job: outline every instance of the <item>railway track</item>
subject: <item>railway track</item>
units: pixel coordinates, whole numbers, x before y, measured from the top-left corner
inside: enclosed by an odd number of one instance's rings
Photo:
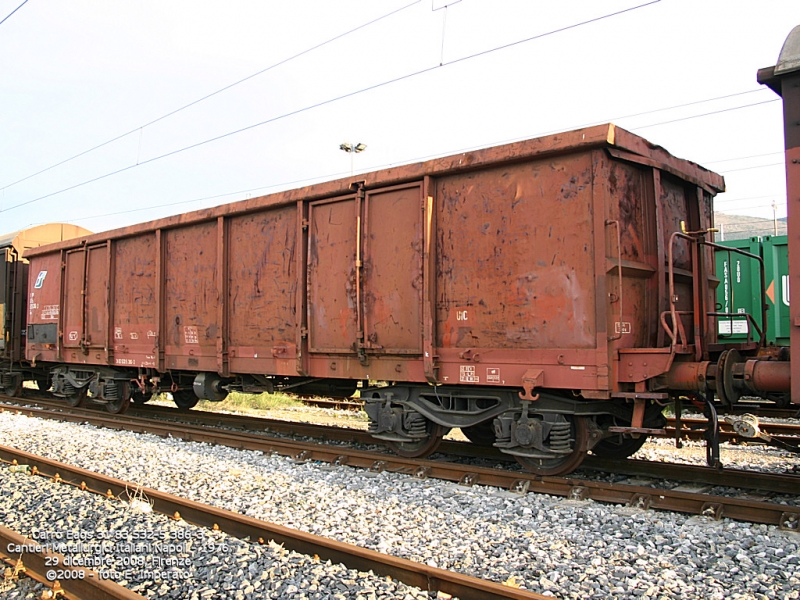
[[[234,427],[257,431],[284,428],[286,422],[257,416],[199,411],[185,411],[160,405],[148,404],[132,404],[127,414],[146,415],[151,414],[182,421]],[[792,445],[800,445],[800,423],[782,423],[762,422],[759,429],[776,439]],[[680,440],[704,440],[707,423],[706,419],[690,418],[681,418]],[[11,397],[0,394],[0,400],[23,404],[34,402],[39,405],[59,409],[67,409],[64,402],[53,398],[37,397]],[[739,443],[758,443],[758,441],[738,434],[729,423],[720,419],[720,441]],[[358,434],[353,439],[334,430],[330,438],[373,444],[377,442],[369,436]],[[668,417],[663,438],[674,438],[678,436],[675,417]],[[311,426],[308,434],[323,439],[328,438],[320,428]],[[308,404],[312,406],[330,408],[343,405],[337,400],[331,400],[331,404]],[[299,435],[305,435],[302,423],[295,423]],[[344,410],[350,410],[359,404],[350,402]]]
[[[758,416],[779,419],[800,419],[800,404],[796,404],[782,407],[772,403],[739,401],[733,412],[737,414],[750,413]],[[357,411],[363,409],[363,402],[352,399],[334,399],[311,397],[313,398],[300,398],[304,405],[314,407]],[[723,412],[724,407],[718,403],[714,406],[719,413]]]
[[[743,402],[738,404],[734,412],[737,414],[746,413],[750,413],[755,414],[761,417],[766,417],[780,419],[800,419],[800,404],[793,404],[788,407],[782,408],[772,405],[768,405],[761,403],[755,403]],[[717,407],[719,411],[722,407]]]
[[[279,421],[258,417],[193,411],[188,413],[167,407],[155,405],[131,407],[135,414],[143,414],[153,413],[166,416],[178,415],[179,420],[212,423],[222,423],[256,430],[278,426]],[[760,423],[761,430],[778,440],[791,444],[800,444],[800,424],[776,423]],[[690,418],[681,418],[680,439],[699,440],[704,440],[707,423],[706,419]],[[755,443],[759,441],[743,436],[736,432],[730,424],[720,421],[720,441],[739,443]],[[665,434],[661,437],[674,438],[678,435],[675,418],[670,416],[667,420]],[[367,436],[362,440],[366,443],[377,443],[371,437]],[[319,431],[314,434],[319,437]]]
[[[264,435],[266,430],[316,438],[323,436],[330,441],[375,445],[364,431],[246,418],[233,420],[260,429],[259,433],[213,428],[208,423],[226,421],[229,415],[194,412],[189,415],[189,419],[206,421],[200,425],[184,423],[176,429],[175,422],[129,415],[122,419],[94,410],[52,410],[6,406],[0,409],[16,411],[33,416],[78,422],[89,422],[99,426],[143,432],[289,456],[298,462],[315,461],[365,468],[375,471],[388,470],[419,478],[429,477],[458,482],[463,485],[489,485],[520,492],[539,492],[578,500],[589,499],[644,508],[653,508],[776,525],[785,529],[798,529],[800,522],[800,508],[773,502],[710,494],[706,488],[714,485],[775,494],[797,494],[800,484],[798,476],[639,461],[587,460],[590,469],[623,473],[635,476],[697,484],[694,491],[687,491],[687,486],[671,488],[606,482],[576,477],[537,477],[522,471],[480,467],[448,461],[416,460],[339,445],[313,443]],[[457,457],[497,458],[498,453],[491,449],[450,441],[439,450]],[[174,416],[178,410],[155,410]]]
[[[800,406],[779,408],[772,404],[742,402],[734,411],[734,415],[754,414],[760,417],[779,419],[800,419]],[[774,423],[761,423],[761,430],[778,440],[790,443],[800,443],[800,424]],[[302,402],[306,405],[312,407],[354,411],[361,410],[364,404],[358,401],[320,398],[301,398]],[[706,419],[688,418],[682,418],[680,436],[684,439],[702,440],[707,422]],[[735,431],[729,423],[722,421],[720,425],[720,441],[729,441],[736,442],[753,440],[742,436]],[[666,431],[663,437],[676,437],[676,417],[668,417]],[[717,406],[717,410],[721,413],[723,407]]]
[[[547,597],[538,594],[407,560],[246,516],[118,479],[4,446],[0,446],[0,460],[10,465],[26,465],[31,475],[37,475],[111,499],[130,497],[130,490],[136,490],[136,494],[147,498],[154,511],[212,531],[221,531],[237,538],[263,544],[271,541],[293,551],[361,571],[371,571],[379,575],[391,577],[404,583],[433,593],[442,592],[466,600],[499,599],[539,600]],[[94,569],[70,568],[70,577],[57,581],[58,588],[84,600],[107,598],[133,600],[142,597],[127,589],[102,579]],[[24,562],[38,575],[47,571],[55,556],[44,544],[39,552],[22,552]],[[6,549],[9,543],[27,548],[37,543],[0,527],[0,539]],[[64,556],[60,555],[58,564],[65,565]],[[87,545],[96,540],[86,537]]]

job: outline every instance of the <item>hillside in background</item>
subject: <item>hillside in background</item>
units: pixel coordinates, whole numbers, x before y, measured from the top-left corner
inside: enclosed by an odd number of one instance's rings
[[[715,235],[715,241],[724,241],[748,238],[754,236],[760,236],[775,235],[775,229],[773,220],[748,216],[727,214],[725,213],[715,212],[714,218],[715,226],[721,231]],[[787,235],[787,230],[786,219],[782,218],[777,220],[777,235]]]

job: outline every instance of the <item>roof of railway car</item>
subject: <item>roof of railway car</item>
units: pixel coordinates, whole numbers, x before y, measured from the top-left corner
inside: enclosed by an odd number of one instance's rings
[[[79,226],[65,223],[51,223],[38,225],[9,233],[0,234],[0,248],[14,247],[20,253],[33,248],[79,237],[84,237],[94,233],[89,230]]]

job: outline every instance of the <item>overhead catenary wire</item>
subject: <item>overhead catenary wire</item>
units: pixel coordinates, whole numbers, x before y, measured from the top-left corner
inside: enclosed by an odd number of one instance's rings
[[[759,227],[766,227],[768,223],[772,225],[776,219],[779,224],[786,225],[786,216],[780,216],[772,217],[753,217],[749,215],[729,214],[715,211],[715,222],[717,225],[722,224],[727,228],[734,227],[738,229],[747,229]],[[729,220],[724,217],[737,217],[734,219]]]
[[[337,96],[219,135],[151,158],[84,181],[45,195],[22,202],[0,210],[1,214],[52,197],[153,162],[239,134],[310,110],[324,106],[427,73],[526,43],[595,23],[659,3],[662,0],[651,0],[638,5],[568,25],[552,30],[449,61],[442,64],[431,66]],[[139,130],[138,127],[117,139]]]
[[[313,181],[324,180],[347,175],[348,172],[343,172],[330,173],[316,177],[283,182],[262,186],[196,198],[142,207],[70,219],[74,222],[87,221],[95,219],[173,207],[201,202],[278,188],[284,188],[294,185],[308,184]],[[721,202],[741,202],[754,199],[776,197],[781,194],[773,194],[768,196],[728,199],[715,199],[715,214],[738,214],[730,211],[739,211],[743,208],[730,209],[716,208]],[[761,217],[750,217],[746,219],[741,219],[734,223],[727,226],[737,226],[747,224],[761,224],[765,222],[771,222],[773,218]],[[773,207],[772,203],[746,207],[747,210]],[[785,201],[777,206],[785,210],[786,206]],[[31,226],[35,223],[31,223],[26,226]]]
[[[736,157],[724,159],[711,160],[705,161],[698,161],[699,163],[704,165],[717,164],[721,163],[738,161],[743,160],[749,160],[749,159],[766,157],[770,156],[783,155],[784,153],[782,150],[777,152],[772,152],[754,155],[745,156],[741,157]]]
[[[758,88],[744,91],[731,93],[720,96],[652,109],[627,115],[623,115],[586,122],[568,127],[565,129],[576,129],[608,123],[613,123],[641,116],[674,110],[691,106],[723,100],[739,96],[767,91],[766,88]],[[522,136],[515,137],[493,142],[492,145],[496,145],[510,143],[550,134],[561,132],[561,129],[555,130],[540,131]],[[470,146],[451,151],[453,153],[467,151],[479,148],[475,146]],[[742,107],[733,107],[734,110]]]
[[[345,171],[341,171],[313,177],[276,183],[208,196],[132,209],[77,218],[72,221],[83,221],[157,209],[189,204],[248,193],[257,192],[278,188],[286,188],[293,185],[307,185],[314,181],[323,181],[338,177],[343,177],[349,173]],[[780,197],[780,193],[771,194],[753,197],[733,198],[715,198],[715,208],[721,204]],[[396,162],[372,167],[377,170],[396,166]],[[724,213],[729,210],[742,210],[740,209],[715,209],[715,212]],[[426,157],[411,158],[411,162],[416,162]],[[446,154],[456,154],[466,150],[450,151]],[[771,204],[747,208],[756,208],[771,207]],[[782,200],[784,207],[786,200]],[[668,107],[660,110],[669,110]],[[730,160],[740,160],[738,159],[725,159]],[[769,155],[774,153],[770,153],[763,156]],[[647,111],[651,113],[656,111]]]
[[[344,172],[338,172],[325,175],[266,185],[209,196],[156,205],[73,219],[75,221],[83,221],[144,211],[148,210],[189,204],[231,196],[293,185],[307,184],[313,181],[323,180],[348,174]],[[658,108],[629,115],[624,115],[600,121],[602,123],[621,120],[649,114],[653,114],[734,97],[764,91],[763,89],[755,89],[681,104]],[[781,154],[783,152],[776,152],[735,158],[731,158],[715,161],[702,161],[702,164],[713,164],[717,162],[728,162]],[[769,196],[764,196],[736,199],[717,199],[715,203],[732,202],[776,196],[779,194],[773,194]],[[447,151],[446,154],[455,154],[473,149],[473,147]],[[404,162],[415,162],[429,158],[429,156],[411,158]],[[375,169],[387,168],[398,164],[394,163],[375,166]],[[513,140],[504,140],[495,144],[507,143]],[[735,171],[735,169],[721,172],[725,173]],[[538,133],[531,136],[544,135],[544,133]],[[137,156],[137,165],[141,164]],[[586,126],[590,124],[585,124],[576,127]],[[744,105],[745,108],[752,105]]]
[[[252,188],[186,200],[155,205],[122,211],[72,219],[74,221],[82,221],[150,210],[194,203],[241,194],[310,183],[319,180],[325,180],[336,177],[347,175],[347,172],[338,172],[314,177],[259,186]],[[751,90],[718,97],[695,101],[679,105],[670,106],[625,116],[617,117],[611,120],[618,120],[630,117],[667,111],[687,106],[700,104],[750,93],[762,90]],[[732,202],[740,202],[749,200],[778,197],[779,193],[761,196],[741,198],[727,198],[715,199],[715,205]],[[715,162],[726,162],[773,155],[782,153],[776,152],[737,158],[730,158]],[[469,151],[472,147],[450,150],[445,154],[456,154],[462,152]],[[402,162],[412,163],[430,158],[430,156],[423,156],[410,159]],[[395,166],[397,162],[373,166],[375,170]],[[723,173],[732,172],[736,169],[722,172]],[[543,132],[532,136],[543,135]],[[751,106],[746,104],[743,108]],[[496,143],[509,143],[505,141]],[[716,114],[712,112],[704,114]],[[609,121],[604,119],[603,123]]]
[[[777,163],[772,163],[761,165],[757,165],[748,167],[744,167],[732,169],[721,171],[722,174],[724,174],[743,171],[764,168],[773,167],[778,166],[785,167],[785,162],[779,162]]]
[[[751,205],[746,207],[746,210],[751,210],[761,208],[770,208],[776,205],[778,208],[785,209],[787,204],[775,204],[772,203],[768,204]],[[726,214],[737,214],[730,211],[744,210],[741,208],[732,209],[730,208],[715,208],[715,212]],[[755,218],[761,218],[759,217],[752,217]]]
[[[4,18],[0,22],[0,26],[4,23],[15,13],[24,5],[29,1],[25,0]]]
[[[715,214],[719,214],[726,217],[736,217],[735,222],[739,222],[758,223],[766,220],[773,221],[773,216],[763,217],[751,215],[731,213],[725,211],[715,210]],[[786,207],[780,206],[776,206],[777,212],[781,213],[780,209]],[[772,205],[763,205],[766,207],[772,207]],[[778,219],[784,219],[787,217],[783,216]],[[747,210],[751,208],[758,208],[756,207],[748,207]]]
[[[735,197],[731,198],[727,197],[719,198],[715,198],[715,204],[725,203],[732,202],[738,202],[754,200],[761,200],[767,198],[772,198],[772,199],[780,197],[785,196],[785,194],[776,192],[776,193],[769,194],[757,196],[741,197]]]
[[[311,178],[305,178],[301,180],[261,186],[254,188],[199,198],[167,203],[144,208],[121,211],[100,215],[95,215],[78,219],[83,220],[102,218],[103,217],[142,211],[165,207],[195,203],[215,198],[220,198],[250,192],[280,187],[297,183],[309,182],[315,180],[321,180],[327,177],[333,177],[339,174],[329,174],[331,175]],[[732,93],[720,96],[649,110],[628,115],[623,115],[609,119],[605,119],[600,122],[605,122],[626,119],[705,103],[750,94],[769,91],[765,88],[755,89]],[[780,152],[771,153],[735,158],[728,158],[717,161],[703,161],[702,164],[712,164],[715,162],[727,162],[752,158],[781,154]],[[755,103],[739,107],[728,108],[721,111],[714,111],[700,115],[696,115],[690,118],[710,115],[737,109],[756,105],[761,103]],[[718,205],[724,202],[729,203],[742,201],[742,199],[728,198],[723,198],[716,201]],[[745,167],[741,170],[751,169],[755,169],[774,165],[760,165],[752,167]],[[740,169],[731,169],[722,173],[732,172]],[[410,159],[411,160],[402,162],[414,162],[420,159]],[[397,10],[402,10],[412,5],[407,5]],[[393,166],[398,164],[396,160],[392,165],[383,165],[386,166]],[[462,151],[448,151],[447,154]],[[373,168],[383,168],[380,165]],[[782,163],[774,163],[776,166]],[[4,212],[1,206],[0,212]],[[521,43],[516,41],[514,44]],[[776,197],[781,194],[775,194]]]
[[[196,198],[137,208],[99,215],[95,215],[71,219],[73,221],[85,221],[94,219],[133,213],[194,203],[217,199],[271,189],[303,184],[308,184],[313,181],[322,180],[322,181],[344,176],[350,173],[349,171],[342,171],[310,178],[303,178],[303,179],[250,188],[229,192]]]
[[[423,0],[414,0],[414,1],[379,17],[371,20],[279,61],[267,67],[201,97],[178,108],[172,110],[146,123],[81,152],[4,186],[0,190],[4,190],[63,165],[131,135],[181,112],[187,109],[254,78],[332,43],[376,23],[396,14],[421,2]]]
[[[775,99],[766,100],[745,105],[736,107],[731,107],[697,115],[692,115],[642,126],[632,127],[635,130],[639,130],[684,121],[709,116],[723,113],[772,103],[780,101],[780,98],[773,98]]]

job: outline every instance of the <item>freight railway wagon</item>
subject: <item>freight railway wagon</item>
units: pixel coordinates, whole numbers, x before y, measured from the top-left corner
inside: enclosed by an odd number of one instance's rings
[[[41,390],[49,387],[47,366],[37,367],[29,363],[24,357],[27,308],[28,262],[21,257],[26,250],[54,242],[90,234],[90,230],[70,224],[54,223],[29,228],[0,236],[0,389],[12,395],[20,394],[24,380],[39,381]]]
[[[604,125],[385,170],[195,212],[30,250],[28,360],[51,365],[53,392],[75,406],[90,398],[116,412],[159,391],[170,391],[179,406],[190,407],[200,398],[219,401],[231,390],[255,392],[279,390],[347,396],[360,387],[372,434],[402,455],[421,456],[433,452],[448,429],[461,428],[474,443],[495,445],[535,473],[551,474],[573,470],[590,450],[602,456],[629,456],[662,424],[661,409],[677,394],[694,394],[699,401],[717,395],[729,407],[746,388],[788,383],[788,370],[776,361],[753,361],[760,341],[721,345],[717,339],[713,248],[709,244],[713,196],[724,188],[723,178],[612,125]]]

